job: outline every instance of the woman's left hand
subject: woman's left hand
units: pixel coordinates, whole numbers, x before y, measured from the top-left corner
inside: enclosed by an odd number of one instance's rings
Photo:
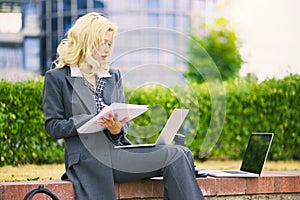
[[[97,122],[97,124],[105,127],[109,130],[111,134],[116,135],[120,133],[122,128],[124,125],[129,119],[128,117],[125,118],[121,120],[120,121],[117,113],[113,116],[110,112],[109,117],[109,119],[103,117],[100,119],[104,122]]]

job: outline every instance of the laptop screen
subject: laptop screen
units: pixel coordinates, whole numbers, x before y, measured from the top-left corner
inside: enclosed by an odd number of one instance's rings
[[[267,157],[272,140],[273,136],[273,133],[252,133],[247,147],[244,156],[241,168],[242,171],[245,171],[258,174],[260,175]]]

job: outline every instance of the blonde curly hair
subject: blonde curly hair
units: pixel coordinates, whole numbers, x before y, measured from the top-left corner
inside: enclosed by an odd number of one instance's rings
[[[106,18],[95,12],[91,12],[79,18],[75,23],[69,30],[67,34],[67,38],[61,41],[57,48],[57,52],[58,56],[54,63],[57,68],[61,68],[65,66],[77,65],[80,69],[88,66],[92,68],[90,70],[93,74],[99,71],[108,71],[108,66],[101,66],[100,63],[93,58],[92,55],[97,48],[104,43],[104,37],[107,31],[112,31],[113,38],[117,30],[116,26]],[[113,44],[113,40],[112,39],[111,49]]]

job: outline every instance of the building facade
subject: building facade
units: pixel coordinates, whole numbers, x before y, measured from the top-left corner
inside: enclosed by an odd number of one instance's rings
[[[173,65],[182,64],[182,61],[178,62],[183,53],[187,51],[186,46],[185,36],[190,34],[191,28],[195,23],[200,24],[206,11],[206,7],[211,4],[214,4],[214,0],[103,0],[0,0],[0,13],[15,13],[15,15],[21,17],[21,25],[20,30],[10,33],[0,28],[0,68],[4,68],[15,67],[44,74],[46,70],[48,70],[56,56],[56,48],[61,39],[65,37],[68,30],[77,18],[88,12],[94,11],[101,13],[106,16],[117,25],[119,29],[116,38],[117,42],[114,51],[114,56],[111,63],[129,69],[125,66],[142,65],[146,63],[157,63],[160,65]]]

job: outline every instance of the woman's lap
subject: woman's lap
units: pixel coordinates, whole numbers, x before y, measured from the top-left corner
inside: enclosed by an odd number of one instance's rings
[[[143,179],[156,176],[162,176],[164,168],[171,164],[175,161],[182,156],[187,156],[187,160],[192,163],[194,161],[189,159],[192,158],[188,155],[190,151],[186,148],[181,146],[173,145],[161,145],[153,147],[148,147],[112,150],[112,165],[115,182],[119,182]]]

